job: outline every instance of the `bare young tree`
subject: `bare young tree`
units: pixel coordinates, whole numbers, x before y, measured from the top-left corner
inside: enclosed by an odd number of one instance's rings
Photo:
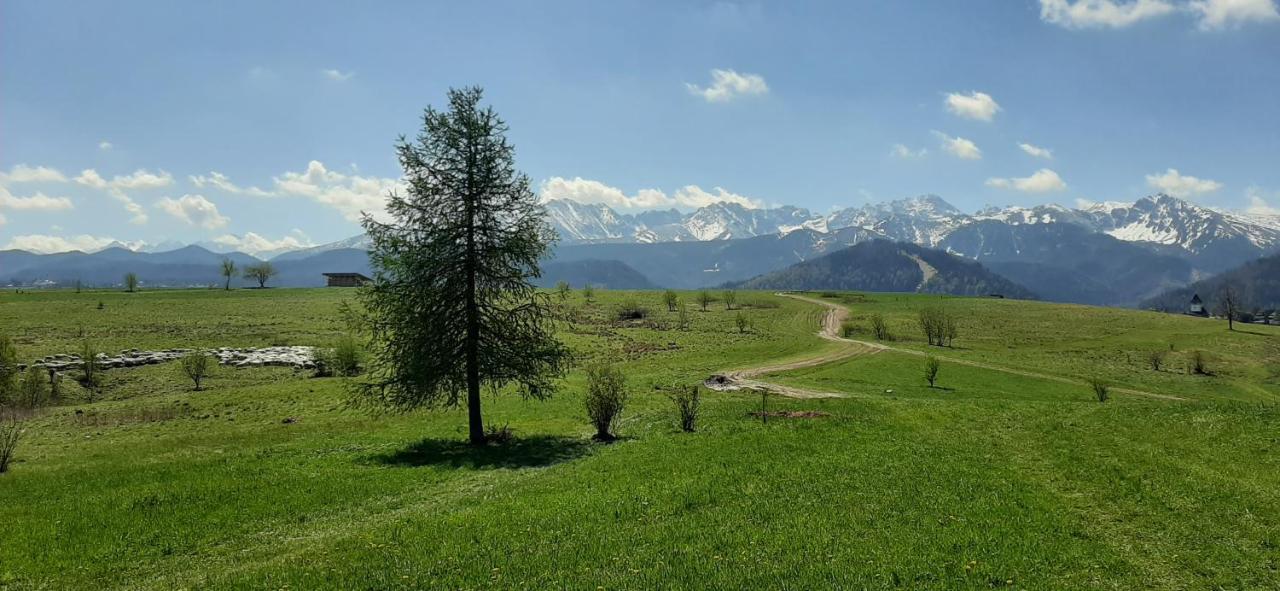
[[[181,366],[182,370],[187,377],[193,381],[195,390],[198,391],[202,390],[202,382],[208,375],[216,362],[212,356],[208,352],[201,350],[196,350],[188,353],[181,358]]]
[[[130,272],[124,276],[124,285],[127,292],[132,293],[136,291],[139,283],[138,277],[136,273]]]
[[[235,262],[229,258],[224,258],[221,262],[221,274],[225,279],[225,290],[229,291],[232,278],[234,277],[237,270]]]
[[[1234,330],[1233,324],[1240,312],[1240,298],[1234,286],[1230,283],[1224,284],[1219,293],[1218,302],[1220,313],[1227,318],[1229,330]]]
[[[447,110],[425,109],[421,131],[413,143],[403,137],[396,148],[407,185],[405,193],[393,192],[387,200],[388,223],[366,214],[362,223],[372,243],[370,255],[375,280],[357,295],[363,306],[362,318],[370,336],[369,378],[354,384],[358,402],[398,410],[467,404],[470,443],[480,445],[487,442],[481,411],[481,388],[487,384],[495,393],[513,383],[524,396],[541,399],[553,393],[552,379],[562,374],[569,350],[554,337],[555,310],[547,295],[532,284],[541,274],[539,265],[555,237],[527,177],[515,169],[514,148],[506,139],[507,127],[492,108],[481,107],[482,92],[478,87],[449,91]]]
[[[663,293],[663,300],[669,312],[673,312],[677,310],[679,299],[677,294],[674,290],[668,289]]]

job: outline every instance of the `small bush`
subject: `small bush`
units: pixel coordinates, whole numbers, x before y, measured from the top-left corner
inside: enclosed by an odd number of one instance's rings
[[[739,332],[744,334],[750,331],[751,327],[750,319],[746,315],[744,312],[739,311],[735,317],[735,324]]]
[[[735,309],[736,303],[736,292],[732,290],[725,290],[722,295],[726,310],[731,310]]]
[[[0,474],[7,472],[15,454],[19,443],[24,433],[23,422],[16,411],[0,407]]]
[[[649,311],[634,300],[628,300],[621,305],[617,311],[616,316],[619,321],[629,320],[640,320],[649,317]]]
[[[39,408],[49,403],[51,395],[48,374],[42,367],[31,366],[24,373],[18,387],[18,394],[15,401],[16,405],[31,409]]]
[[[704,290],[699,292],[697,299],[700,306],[703,311],[706,311],[709,305],[715,300],[709,291]]]
[[[19,373],[18,366],[18,357],[17,350],[10,337],[6,334],[0,334],[0,405],[10,401],[16,394]]]
[[[1109,398],[1109,384],[1105,381],[1098,378],[1090,378],[1089,384],[1099,402],[1102,403],[1106,402]]]
[[[586,367],[587,387],[585,403],[588,418],[597,431],[594,437],[597,441],[611,441],[616,439],[616,426],[620,419],[628,397],[624,376],[620,370],[609,364],[597,363]]]
[[[882,315],[878,314],[873,314],[870,318],[870,323],[873,335],[878,341],[886,341],[890,339],[887,324]]]
[[[505,445],[515,440],[514,430],[509,427],[509,424],[504,424],[501,426],[490,424],[486,429],[485,438],[485,442],[489,444],[500,445]]]
[[[332,349],[334,369],[336,375],[348,377],[356,376],[361,373],[364,359],[364,350],[356,339],[348,335],[344,335],[336,341]]]
[[[1154,371],[1161,371],[1167,354],[1166,350],[1158,349],[1149,352],[1147,356],[1147,361],[1150,368]]]
[[[1199,350],[1194,350],[1189,353],[1188,364],[1188,373],[1199,375],[1211,375],[1207,365],[1204,353]]]
[[[700,390],[697,384],[685,387],[677,386],[674,393],[669,395],[677,409],[680,429],[685,432],[694,432],[700,410]]]
[[[87,390],[90,402],[96,397],[101,381],[101,370],[98,351],[91,341],[86,340],[82,342],[80,354],[80,366],[81,372],[80,383]]]
[[[847,320],[842,321],[840,333],[842,337],[847,338],[855,336],[858,332],[858,328],[853,321],[845,319]]]
[[[216,362],[212,356],[207,352],[203,350],[196,350],[188,353],[181,358],[181,368],[183,372],[194,384],[194,388],[197,392],[202,390],[202,381],[208,376]]]
[[[125,275],[124,280],[124,284],[127,292],[132,293],[137,290],[139,282],[137,274],[130,272]]]
[[[571,290],[569,283],[563,280],[557,282],[555,289],[557,293],[561,300],[567,299]]]
[[[925,368],[925,376],[930,388],[934,388],[940,367],[940,361],[935,357],[929,355],[926,359]]]
[[[668,311],[672,312],[676,311],[679,303],[679,299],[677,293],[673,290],[667,289],[663,295],[663,301],[666,306]]]
[[[691,325],[691,318],[687,307],[682,301],[677,308],[677,322],[679,330],[688,330]]]
[[[593,301],[595,293],[593,286],[589,283],[585,283],[582,289],[582,293],[585,301],[589,303]]]

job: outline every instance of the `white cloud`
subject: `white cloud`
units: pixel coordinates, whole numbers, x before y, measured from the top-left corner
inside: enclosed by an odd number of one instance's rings
[[[619,189],[594,180],[577,177],[570,179],[554,177],[542,182],[539,192],[542,201],[557,199],[589,204],[601,203],[616,209],[650,209],[679,207],[696,208],[723,201],[739,204],[749,208],[759,208],[764,205],[761,201],[730,192],[720,187],[714,187],[710,193],[695,185],[685,185],[670,196],[658,189],[642,189],[629,196]]]
[[[166,187],[172,185],[174,180],[171,174],[162,170],[157,173],[153,173],[144,169],[139,169],[128,175],[117,175],[109,181],[105,179],[93,169],[87,169],[74,179],[79,184],[106,191],[108,195],[122,204],[129,213],[133,215],[130,223],[139,224],[146,224],[149,218],[143,207],[135,202],[124,190],[132,189],[146,190]]]
[[[39,192],[29,197],[18,197],[13,195],[6,189],[0,186],[0,208],[15,210],[50,211],[68,210],[74,208],[72,203],[67,197],[51,197]]]
[[[0,183],[52,182],[67,182],[67,177],[57,170],[49,167],[41,166],[31,167],[24,164],[18,164],[7,173],[0,172]]]
[[[1042,193],[1060,191],[1067,189],[1066,184],[1055,171],[1045,168],[1037,171],[1028,177],[1014,178],[991,178],[986,181],[986,185],[991,187],[1016,190],[1031,193]]]
[[[200,226],[207,229],[215,229],[225,226],[230,220],[218,212],[217,205],[200,195],[187,194],[178,199],[164,197],[156,202],[156,207],[187,224]]]
[[[891,150],[889,155],[903,159],[912,159],[924,157],[928,154],[927,149],[921,148],[918,150],[913,150],[903,144],[895,144]]]
[[[403,183],[396,179],[351,175],[329,170],[320,162],[312,160],[304,172],[287,172],[273,179],[277,194],[304,196],[340,211],[348,220],[359,221],[363,212],[367,212],[376,217],[385,215],[386,198],[391,191],[403,188]]]
[[[1161,17],[1173,13],[1176,9],[1172,3],[1166,0],[1040,0],[1041,10],[1041,17],[1043,21],[1071,29],[1102,28],[1124,28],[1144,20]]]
[[[1198,25],[1201,30],[1219,30],[1230,27],[1238,27],[1249,22],[1264,22],[1280,20],[1280,14],[1274,0],[1194,0],[1188,4],[1189,10],[1198,16]]]
[[[950,93],[946,96],[945,104],[948,111],[956,115],[964,118],[989,122],[1001,108],[997,102],[989,95],[982,92],[973,91],[968,94]]]
[[[7,220],[3,214],[0,214],[0,226],[6,225],[7,221]]]
[[[323,69],[322,74],[329,80],[337,82],[344,82],[353,77],[355,73],[351,71],[345,72],[335,69]]]
[[[944,150],[961,159],[976,160],[982,158],[982,153],[975,143],[968,139],[957,137],[951,137],[941,132],[933,131],[934,135],[938,137]]]
[[[111,142],[104,140],[98,144],[99,149],[105,151],[110,150],[115,146]]]
[[[241,236],[230,234],[223,235],[212,239],[217,244],[238,251],[256,255],[284,250],[293,250],[315,246],[314,242],[304,233],[298,229],[293,229],[290,234],[284,236],[276,241],[252,232],[248,232]]]
[[[1049,149],[1037,146],[1027,143],[1019,143],[1018,146],[1024,152],[1034,157],[1048,159],[1052,159],[1052,153]]]
[[[4,248],[9,249],[18,249],[43,254],[63,252],[78,250],[88,252],[99,250],[116,241],[111,237],[97,237],[89,235],[82,235],[67,237],[37,234],[14,236]]]
[[[690,93],[701,97],[708,102],[726,102],[740,96],[766,94],[769,89],[763,77],[756,74],[740,74],[733,70],[712,69],[711,73],[712,77],[712,84],[705,88],[686,82],[686,87]]]
[[[215,171],[211,171],[207,176],[203,175],[193,175],[188,177],[191,182],[198,188],[204,188],[208,186],[217,188],[229,193],[238,194],[246,194],[254,196],[266,197],[274,196],[274,194],[254,186],[253,187],[243,188],[233,183],[226,174]]]
[[[1246,191],[1246,196],[1249,200],[1249,206],[1245,209],[1246,213],[1260,215],[1275,216],[1280,217],[1280,204],[1272,206],[1261,188],[1255,186],[1249,187]]]
[[[1145,175],[1148,185],[1164,193],[1178,197],[1188,197],[1216,191],[1223,187],[1222,183],[1213,180],[1203,179],[1188,175],[1183,175],[1177,169],[1169,168],[1162,174]]]

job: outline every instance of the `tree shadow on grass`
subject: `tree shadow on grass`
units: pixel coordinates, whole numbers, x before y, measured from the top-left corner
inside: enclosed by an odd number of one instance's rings
[[[548,466],[582,457],[590,451],[592,443],[584,439],[555,436],[534,436],[525,438],[518,438],[505,444],[476,447],[465,441],[453,439],[424,439],[397,450],[369,457],[370,463],[396,467],[448,466],[456,468],[484,469],[507,468],[516,469]]]

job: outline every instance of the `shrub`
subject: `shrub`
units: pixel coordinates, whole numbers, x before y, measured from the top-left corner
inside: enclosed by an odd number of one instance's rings
[[[856,335],[858,329],[854,322],[846,319],[842,321],[840,335],[845,338],[849,338]]]
[[[50,386],[47,371],[40,367],[32,366],[25,371],[18,388],[18,394],[15,401],[16,405],[31,409],[42,407],[48,403],[50,398]]]
[[[669,395],[678,410],[679,426],[683,432],[695,432],[700,409],[700,390],[697,385],[685,386],[676,386],[674,393]]]
[[[23,423],[16,411],[0,407],[0,474],[7,472],[23,434]]]
[[[501,426],[491,424],[486,428],[485,435],[485,442],[489,444],[501,445],[505,445],[511,442],[515,439],[514,430],[509,427],[509,424],[504,424]]]
[[[18,376],[18,354],[15,346],[7,334],[0,334],[0,405],[13,398],[16,392]]]
[[[597,431],[594,437],[597,441],[611,441],[616,439],[615,430],[625,406],[627,395],[625,378],[621,371],[612,365],[601,363],[589,365],[586,370],[587,388],[585,403],[588,418]]]
[[[688,330],[691,325],[691,319],[686,305],[682,301],[677,308],[677,322],[680,330]]]
[[[244,270],[244,278],[253,280],[257,282],[260,289],[265,288],[267,283],[270,279],[278,274],[277,271],[270,262],[264,261],[257,264],[246,266]]]
[[[1096,378],[1091,378],[1088,382],[1099,402],[1103,403],[1107,401],[1109,397],[1109,384],[1103,380]]]
[[[131,293],[136,291],[139,283],[138,277],[136,273],[131,272],[124,275],[124,284],[126,291]]]
[[[739,333],[747,333],[751,328],[750,320],[749,319],[744,312],[739,311],[735,317],[735,324]]]
[[[364,359],[364,349],[357,340],[349,335],[344,335],[337,340],[331,350],[332,354],[333,371],[336,375],[348,377],[356,376],[361,373]]]
[[[1158,349],[1149,352],[1147,356],[1148,364],[1153,371],[1161,371],[1167,352],[1162,349]]]
[[[181,369],[186,376],[193,381],[195,390],[198,391],[202,390],[201,383],[207,376],[216,362],[210,354],[203,350],[196,350],[188,353],[181,358]]]
[[[1201,350],[1194,350],[1189,353],[1188,365],[1188,372],[1197,375],[1210,375],[1206,362],[1205,356]]]
[[[949,347],[958,334],[958,329],[954,317],[945,310],[940,307],[936,308],[924,308],[919,311],[919,323],[925,335],[929,345],[944,346]]]
[[[726,310],[734,310],[736,303],[736,292],[732,290],[725,290],[722,295],[725,304]]]
[[[101,381],[101,368],[98,357],[99,353],[91,341],[85,340],[82,344],[80,354],[80,366],[81,372],[80,383],[88,392],[90,402],[94,399]]]
[[[668,289],[663,293],[663,300],[669,312],[673,312],[676,311],[679,303],[679,298],[675,291]]]
[[[567,298],[571,290],[569,283],[563,280],[557,282],[555,289],[558,295],[562,300]]]
[[[648,317],[649,311],[634,300],[628,300],[621,305],[617,312],[617,320],[639,320]]]
[[[698,302],[702,310],[706,311],[708,307],[714,300],[712,296],[709,291],[703,290],[698,293]]]
[[[595,293],[593,286],[589,283],[585,283],[582,289],[582,293],[585,301],[589,303],[593,301]]]
[[[870,318],[870,323],[873,334],[876,339],[882,341],[890,340],[887,324],[881,314],[873,314]]]
[[[929,356],[926,358],[925,369],[925,376],[930,388],[934,388],[940,367],[940,362],[935,356]]]

